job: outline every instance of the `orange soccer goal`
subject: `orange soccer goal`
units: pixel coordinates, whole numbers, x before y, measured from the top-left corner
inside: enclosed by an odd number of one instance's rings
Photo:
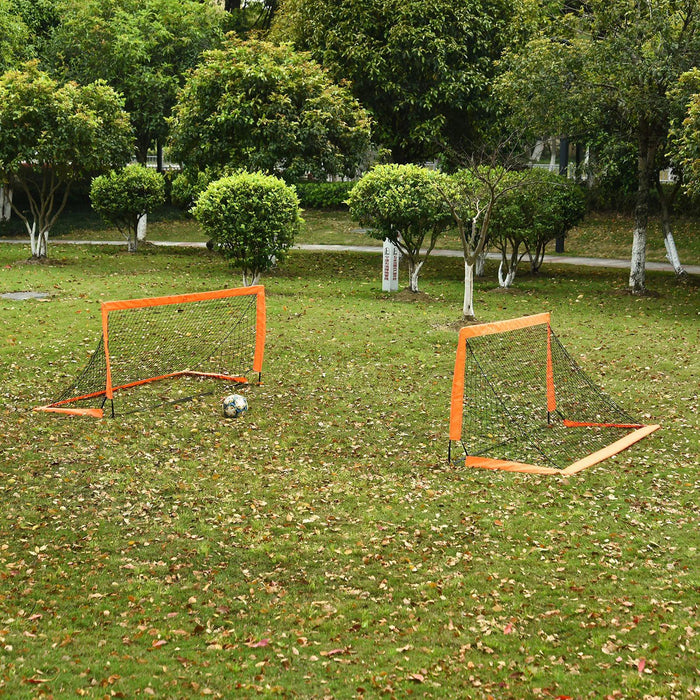
[[[449,455],[450,461],[462,450],[465,466],[540,474],[573,474],[618,453],[657,429],[659,425],[643,425],[631,417],[593,383],[566,351],[551,329],[549,313],[465,327],[460,330],[453,382],[451,402]]]
[[[212,379],[244,384],[250,382],[246,375],[257,372],[257,380],[261,380],[265,335],[265,295],[261,286],[169,296],[107,302],[101,304],[102,336],[84,371],[72,382],[58,399],[34,410],[102,417],[107,401],[114,417],[116,399],[126,413],[149,405],[186,400],[191,386],[180,387],[177,391],[169,390],[161,383],[155,388],[157,380],[179,380],[187,383]]]

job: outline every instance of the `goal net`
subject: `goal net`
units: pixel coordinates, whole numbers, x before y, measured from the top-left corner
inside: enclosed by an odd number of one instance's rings
[[[187,399],[188,386],[180,386],[177,392],[168,392],[160,382],[155,390],[157,380],[181,380],[186,383],[200,380],[215,379],[244,384],[250,382],[247,375],[257,373],[258,382],[261,377],[265,336],[265,298],[263,285],[242,288],[169,296],[107,302],[101,305],[102,338],[85,368],[56,401],[35,410],[102,417],[106,403],[110,402],[111,413],[115,416],[115,401],[121,406],[120,410],[139,410],[149,405]]]
[[[545,313],[523,318],[465,327],[460,330],[452,389],[449,450],[450,460],[463,453],[465,466],[544,474],[571,474],[597,463],[623,450],[657,429],[659,425],[643,425],[631,417],[598,387],[589,378],[567,352],[550,328],[550,314]]]

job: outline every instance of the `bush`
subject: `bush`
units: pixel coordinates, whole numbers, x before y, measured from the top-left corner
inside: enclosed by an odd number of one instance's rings
[[[379,240],[388,239],[399,249],[408,262],[411,291],[417,292],[419,271],[435,245],[438,237],[452,221],[451,213],[440,192],[449,189],[449,178],[442,173],[415,165],[390,165],[377,165],[357,183],[350,193],[348,200],[351,216],[362,225],[369,227],[368,235]],[[425,246],[427,251],[423,256],[420,249]]]
[[[281,179],[258,172],[250,173],[242,171],[211,182],[198,198],[192,212],[212,242],[212,247],[220,253],[233,265],[243,270],[243,285],[256,284],[261,273],[271,268],[277,260],[282,259],[292,244],[301,224],[298,198],[294,188],[285,184]]]
[[[301,206],[305,208],[320,209],[342,209],[347,208],[347,200],[353,187],[357,184],[353,181],[319,182],[309,182],[304,181],[295,183],[295,187],[299,197]]]
[[[131,164],[117,171],[111,171],[94,179],[91,186],[90,197],[93,208],[105,219],[115,225],[128,241],[128,248],[130,252],[136,251],[138,241],[137,234],[139,222],[142,217],[165,201],[165,181],[161,174],[140,164]]]

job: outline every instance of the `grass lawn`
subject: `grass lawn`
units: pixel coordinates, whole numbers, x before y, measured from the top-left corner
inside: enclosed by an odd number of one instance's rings
[[[99,301],[238,286],[240,277],[206,249],[146,249],[133,255],[110,247],[49,247],[52,264],[27,264],[25,247],[0,244],[0,291],[48,291],[47,300],[0,300],[0,395],[0,694],[9,697],[476,698],[686,698],[699,697],[698,447],[698,279],[677,286],[671,274],[648,273],[652,298],[626,295],[626,271],[549,266],[536,278],[523,274],[509,294],[496,289],[493,272],[476,286],[476,313],[485,321],[551,310],[555,329],[573,357],[631,414],[663,428],[620,455],[567,479],[474,470],[446,464],[448,407],[462,289],[460,260],[430,258],[420,279],[425,294],[414,300],[382,294],[377,255],[292,253],[280,270],[266,276],[268,329],[263,385],[246,389],[250,410],[242,420],[223,420],[218,402],[228,387],[192,403],[98,421],[36,413],[30,408],[53,399],[84,364],[99,340]]]
[[[568,234],[565,245],[565,254],[575,256],[626,259],[630,257],[634,217],[612,213],[592,213]],[[304,211],[304,224],[296,243],[347,245],[380,246],[381,242],[362,232],[346,211],[308,210]],[[63,239],[124,241],[121,235],[115,228],[107,226],[90,208],[75,208],[59,219],[49,242]],[[197,222],[171,207],[163,207],[149,217],[148,239],[155,241],[206,241]],[[674,236],[682,264],[700,264],[700,239],[697,219],[678,217],[674,223]],[[659,221],[652,216],[648,235],[647,256],[648,261],[666,262],[666,253]],[[437,248],[461,250],[461,244],[455,231],[448,231],[438,241]],[[16,218],[10,224],[2,224],[0,235],[26,237],[21,225]],[[553,242],[547,252],[554,254]]]

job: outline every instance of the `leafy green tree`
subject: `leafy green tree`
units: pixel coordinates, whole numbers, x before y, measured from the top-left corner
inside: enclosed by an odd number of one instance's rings
[[[684,122],[679,144],[680,148],[679,152],[685,175],[685,187],[689,194],[700,197],[700,94],[694,94],[689,100],[687,116]]]
[[[71,185],[77,180],[125,163],[131,155],[133,143],[131,127],[121,99],[108,85],[98,82],[82,86],[75,83],[60,84],[38,69],[36,62],[30,62],[20,70],[7,71],[0,79],[0,185],[22,190],[28,199],[29,211],[22,211],[13,203],[12,208],[23,222],[30,239],[32,257],[45,258],[50,230],[65,206]]]
[[[20,63],[30,57],[28,49],[29,29],[27,25],[14,9],[12,0],[0,0],[0,72],[16,67]]]
[[[361,178],[350,194],[348,201],[351,216],[363,226],[368,226],[368,235],[379,240],[388,239],[398,248],[407,261],[409,269],[409,287],[412,292],[418,292],[418,282],[420,270],[435,246],[439,236],[451,222],[450,212],[440,193],[440,188],[448,188],[448,177],[440,172],[410,164],[388,164],[376,166]]]
[[[242,269],[244,286],[257,284],[261,274],[283,259],[292,244],[301,224],[299,203],[295,190],[281,179],[259,172],[239,172],[212,182],[198,198],[192,212],[212,241],[214,248],[234,266]]]
[[[57,75],[83,83],[101,78],[123,95],[135,130],[138,161],[145,163],[148,150],[154,143],[163,143],[168,135],[167,121],[186,72],[197,65],[203,51],[219,44],[222,39],[221,26],[224,15],[223,10],[209,2],[203,3],[192,0],[63,0],[61,25],[55,30],[47,50],[48,59]]]
[[[293,42],[297,49],[306,50],[329,70],[335,80],[349,80],[354,94],[371,112],[378,125],[378,142],[391,149],[395,162],[420,162],[441,154],[445,143],[457,149],[478,140],[490,111],[489,86],[495,63],[508,37],[508,24],[512,14],[512,3],[499,0],[387,0],[285,0],[276,20],[272,36]]]
[[[641,0],[590,0],[572,7],[561,0],[559,12],[541,17],[541,34],[507,56],[504,64],[508,69],[500,81],[498,91],[510,108],[534,129],[547,134],[571,134],[573,130],[581,137],[604,134],[609,137],[633,141],[637,146],[637,187],[629,288],[635,293],[645,292],[645,263],[650,194],[658,177],[669,129],[671,112],[668,91],[681,74],[695,65],[700,51],[699,7],[697,0],[662,0],[652,3]]]
[[[297,53],[287,46],[277,46],[261,41],[242,41],[231,37],[223,49],[207,52],[201,65],[188,78],[174,110],[172,144],[174,156],[187,166],[195,170],[237,168],[256,169],[291,180],[309,174],[324,180],[327,175],[354,175],[358,166],[367,156],[370,140],[370,119],[365,111],[346,89],[331,82],[323,69],[306,55]]]
[[[477,263],[483,256],[490,234],[491,219],[498,202],[512,190],[520,187],[520,179],[514,177],[509,169],[498,164],[499,154],[498,150],[491,155],[490,163],[481,163],[474,159],[451,176],[447,187],[438,186],[441,197],[449,209],[462,245],[464,265],[464,290],[462,314],[465,320],[475,320],[474,305],[474,276]]]
[[[524,173],[508,173],[504,181],[514,184],[498,202],[493,211],[490,227],[490,241],[502,255],[498,273],[500,287],[508,288],[513,283],[519,262],[527,254],[532,272],[537,272],[542,264],[547,244],[556,238],[565,236],[570,229],[583,218],[585,211],[585,198],[580,188],[565,177],[537,168]]]
[[[165,201],[165,182],[161,174],[140,164],[130,164],[117,171],[113,170],[108,173],[94,178],[91,185],[90,197],[93,208],[105,219],[114,224],[127,240],[129,252],[136,252],[138,244],[138,230],[141,219]]]

